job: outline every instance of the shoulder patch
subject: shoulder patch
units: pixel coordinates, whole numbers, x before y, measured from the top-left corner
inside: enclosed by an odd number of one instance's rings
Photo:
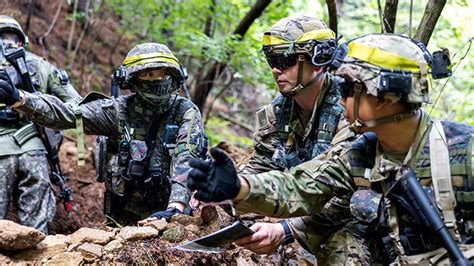
[[[257,126],[256,126],[258,134],[261,136],[267,135],[276,131],[275,122],[276,119],[273,110],[273,106],[271,105],[266,105],[262,107],[256,112],[257,118]]]

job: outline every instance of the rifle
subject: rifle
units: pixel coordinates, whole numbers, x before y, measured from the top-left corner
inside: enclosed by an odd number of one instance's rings
[[[413,211],[411,214],[424,226],[426,226],[431,229],[441,242],[443,246],[447,251],[450,258],[454,265],[471,265],[469,261],[464,256],[451,235],[448,229],[440,217],[437,211],[429,198],[417,179],[412,169],[408,168],[404,168],[400,170],[403,174],[402,178],[399,179],[390,190],[388,197],[394,199],[403,205],[407,204],[411,207]],[[397,187],[401,188],[401,192],[403,195],[396,193]],[[404,199],[409,200],[404,202]]]
[[[51,172],[51,181],[60,188],[59,198],[63,200],[65,209],[69,214],[72,210],[72,190],[66,186],[66,177],[62,174],[57,149],[51,145],[50,141],[45,131],[45,128],[33,123],[34,126],[47,152],[47,157]],[[25,51],[23,47],[17,48],[9,48],[12,52],[7,53],[4,46],[3,39],[0,38],[1,54],[10,64],[15,69],[17,74],[19,77],[17,81],[23,90],[33,93],[36,92],[31,80],[25,57]]]

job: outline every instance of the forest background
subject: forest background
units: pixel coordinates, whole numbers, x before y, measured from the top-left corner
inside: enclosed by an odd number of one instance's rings
[[[474,103],[473,84],[470,79],[474,76],[474,65],[472,43],[474,36],[474,0],[425,1],[338,0],[334,1],[325,0],[175,0],[57,0],[51,1],[21,0],[9,2],[5,9],[7,15],[11,15],[20,21],[31,40],[30,48],[70,72],[72,82],[82,95],[94,90],[110,94],[110,75],[121,63],[127,52],[136,44],[146,42],[161,42],[167,44],[188,70],[189,76],[187,83],[191,98],[202,111],[206,129],[212,144],[226,140],[244,147],[252,146],[251,136],[257,108],[278,94],[271,72],[260,49],[263,32],[279,19],[291,15],[307,15],[322,18],[328,25],[335,22],[329,22],[328,3],[335,4],[337,15],[337,32],[342,38],[340,43],[363,34],[381,32],[381,18],[391,17],[383,12],[386,5],[398,2],[394,32],[410,36],[415,36],[428,1],[445,4],[427,46],[431,52],[446,46],[451,52],[453,76],[448,79],[433,81],[432,103],[425,107],[434,117],[453,120],[474,125]]]

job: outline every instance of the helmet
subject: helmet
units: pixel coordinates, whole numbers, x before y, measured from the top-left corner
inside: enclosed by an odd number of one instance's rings
[[[262,49],[266,56],[284,55],[286,56],[294,54],[298,55],[302,54],[310,56],[315,65],[324,61],[325,62],[332,58],[332,54],[337,46],[335,38],[335,33],[331,30],[320,20],[312,17],[304,16],[295,16],[281,19],[268,30],[264,34],[262,44]]]
[[[433,62],[432,57],[423,44],[411,38],[393,34],[371,34],[356,38],[341,46],[347,45],[347,54],[335,74],[343,77],[350,82],[359,82],[364,84],[367,89],[368,94],[381,98],[409,103],[418,104],[429,102],[429,91],[431,87],[431,81],[430,66]]]
[[[176,80],[182,78],[181,66],[178,60],[167,46],[163,44],[155,43],[143,43],[145,44],[140,44],[131,49],[123,62],[127,78],[129,78],[137,74],[142,71],[152,70],[158,68],[167,68],[172,78]]]
[[[28,38],[22,29],[19,23],[13,18],[9,16],[4,15],[0,15],[0,32],[12,32],[16,33],[23,44],[25,47],[28,43]]]

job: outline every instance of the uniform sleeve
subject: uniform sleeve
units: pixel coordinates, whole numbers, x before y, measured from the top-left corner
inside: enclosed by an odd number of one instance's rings
[[[313,159],[297,166],[291,169],[290,172],[272,171],[254,175],[242,175],[248,182],[250,186],[250,192],[249,196],[246,200],[235,202],[236,208],[239,212],[256,212],[266,216],[281,217],[293,217],[317,214],[333,196],[341,197],[352,194],[356,189],[355,185],[350,174],[350,166],[346,154],[348,150],[346,146],[341,144]]]
[[[255,149],[253,154],[246,166],[239,172],[245,175],[263,173],[273,170],[284,171],[284,168],[274,163],[272,157],[275,152],[277,147],[281,142],[275,127],[275,118],[272,111],[273,105],[266,105],[257,112],[256,130],[253,136],[255,145],[254,144]]]
[[[117,109],[115,100],[109,99],[99,99],[77,105],[80,98],[72,101],[65,103],[55,96],[43,94],[32,94],[25,91],[26,97],[25,104],[18,108],[20,112],[24,113],[34,120],[39,125],[55,129],[67,129],[76,127],[76,115],[74,111],[76,105],[81,112],[84,125],[84,130],[85,134],[112,136],[117,133]]]
[[[179,202],[187,205],[191,197],[191,193],[186,184],[188,175],[191,169],[188,162],[190,158],[198,158],[203,153],[207,152],[207,141],[205,138],[202,122],[201,115],[197,107],[194,106],[184,113],[183,120],[179,127],[176,142],[177,145],[174,152],[172,163],[171,188],[171,192],[169,202]]]
[[[293,218],[288,219],[288,220],[293,231],[297,236],[296,238],[300,245],[313,254],[315,254],[321,249],[321,245],[325,243],[335,232],[343,227],[349,220],[351,216],[349,207],[351,195],[347,195],[339,196],[335,196],[328,201],[323,208],[316,215]]]
[[[76,90],[75,90],[67,76],[66,72],[61,73],[60,71],[65,71],[59,69],[55,66],[44,59],[40,59],[39,69],[40,73],[45,77],[46,90],[48,94],[51,94],[56,96],[63,101],[69,101],[81,97]]]

